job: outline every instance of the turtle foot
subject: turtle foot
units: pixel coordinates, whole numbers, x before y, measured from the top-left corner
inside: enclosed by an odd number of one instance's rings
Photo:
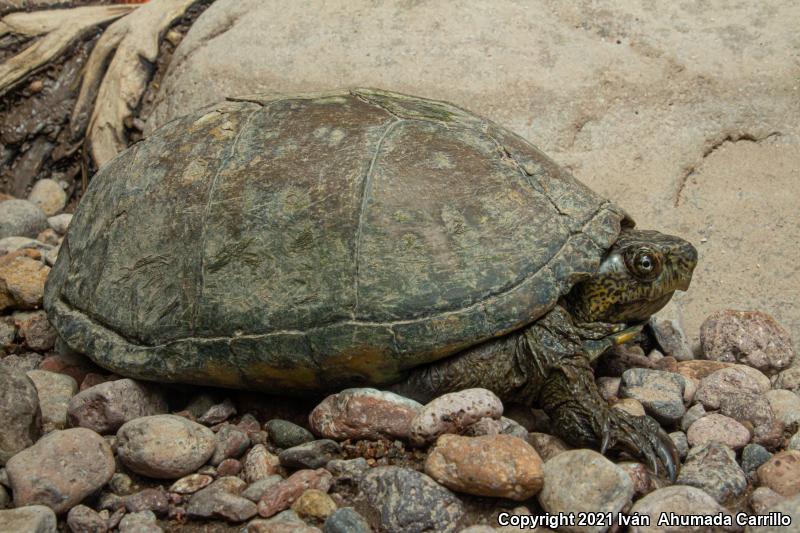
[[[644,459],[656,476],[661,472],[665,472],[673,483],[677,477],[679,465],[679,458],[677,450],[672,440],[654,419],[648,416],[635,416],[617,409],[611,409],[609,415],[607,424],[603,424],[601,451],[604,455],[607,450],[623,451],[634,457]]]

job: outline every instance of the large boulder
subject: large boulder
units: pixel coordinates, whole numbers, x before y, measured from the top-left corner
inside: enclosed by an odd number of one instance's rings
[[[278,0],[218,0],[200,16],[176,51],[146,126],[149,131],[173,118],[230,95],[316,91],[346,86],[371,86],[448,100],[495,120],[534,142],[595,190],[625,206],[643,228],[652,227],[682,235],[698,245],[701,257],[691,292],[676,299],[676,309],[691,337],[696,334],[703,319],[715,310],[744,304],[771,314],[800,340],[800,317],[791,309],[800,296],[796,275],[800,226],[785,222],[800,218],[794,189],[800,160],[800,107],[797,103],[796,68],[792,54],[800,3],[785,0],[769,4],[651,3],[583,0],[568,2],[498,0],[494,2],[373,2],[369,0],[286,2]]]

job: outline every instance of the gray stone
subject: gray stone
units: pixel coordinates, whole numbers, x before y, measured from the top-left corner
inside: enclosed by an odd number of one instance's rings
[[[703,417],[707,415],[707,413],[703,405],[698,403],[689,408],[686,412],[681,421],[681,428],[685,433],[694,422]]]
[[[290,448],[283,451],[278,455],[281,465],[290,468],[303,468],[314,469],[322,467],[341,453],[341,447],[335,441],[328,439],[320,439]]]
[[[53,246],[49,244],[41,242],[35,239],[27,237],[8,237],[0,239],[0,256],[16,250],[25,249],[35,249],[45,253],[53,248]]]
[[[734,450],[737,450],[743,447],[750,441],[751,435],[747,428],[732,418],[716,413],[712,413],[695,421],[689,428],[687,432],[687,438],[689,443],[692,447],[702,445],[712,441],[724,444]]]
[[[14,199],[0,202],[0,239],[15,236],[34,238],[42,231],[48,227],[46,216],[39,207],[26,200]]]
[[[363,475],[369,468],[367,461],[361,456],[356,458],[347,460],[343,459],[335,459],[330,461],[325,467],[334,477],[334,483],[341,484],[348,484],[357,485]]]
[[[617,377],[598,377],[596,381],[598,389],[602,397],[607,401],[617,400],[621,383],[621,378]]]
[[[552,458],[544,464],[544,485],[537,498],[544,510],[552,514],[561,512],[566,513],[593,512],[608,513],[617,513],[630,502],[634,494],[634,487],[630,476],[622,469],[597,452],[586,449],[566,451]],[[573,533],[604,532],[608,526],[569,526],[564,530]]]
[[[241,522],[253,517],[257,514],[257,507],[255,503],[243,497],[226,492],[217,488],[212,485],[199,491],[192,496],[186,508],[187,515],[192,518],[220,518],[233,522]]]
[[[771,489],[767,487],[756,487],[752,493],[750,499],[751,506],[756,514],[763,514],[768,509],[787,499]]]
[[[160,479],[175,479],[194,472],[208,460],[214,452],[216,445],[215,435],[206,427],[181,417],[172,415],[156,415],[132,420],[124,424],[117,433],[117,455],[124,465],[139,474]]]
[[[773,455],[765,448],[758,444],[749,444],[742,449],[741,460],[741,466],[746,475],[751,478],[755,475],[756,469],[770,459]]]
[[[754,428],[759,426],[771,424],[775,419],[774,415],[769,402],[764,395],[743,392],[730,394],[721,398],[720,405],[720,413],[726,416],[734,419],[743,424],[749,423]]]
[[[271,443],[280,448],[290,448],[304,444],[315,440],[314,436],[311,432],[300,426],[289,421],[278,419],[274,419],[269,421],[265,424],[265,428],[268,433]]]
[[[106,520],[101,517],[99,513],[84,505],[77,505],[68,511],[67,520],[67,524],[73,533],[105,533],[108,529]]]
[[[73,215],[68,213],[64,213],[49,217],[47,220],[49,227],[61,235],[65,234],[72,219]]]
[[[241,496],[257,503],[270,487],[282,481],[282,477],[278,475],[270,475],[270,476],[257,480],[249,485],[242,491]]]
[[[455,532],[457,528],[456,524],[464,513],[463,505],[453,493],[438,484],[426,475],[411,469],[392,466],[372,468],[361,480],[360,489],[367,499],[370,505],[378,515],[381,527],[395,533],[418,533],[426,531],[435,531],[444,533]]]
[[[17,328],[17,335],[19,340],[23,340],[28,349],[43,352],[51,350],[54,346],[57,337],[57,333],[54,328],[50,325],[45,312],[40,310],[31,312],[23,311],[18,311],[13,313],[12,317]]]
[[[15,354],[8,355],[0,359],[0,367],[20,372],[24,374],[31,370],[37,369],[43,359],[43,355],[33,352],[28,352],[19,355]]]
[[[203,413],[197,418],[198,422],[205,425],[212,426],[220,423],[235,415],[237,411],[233,402],[229,398],[225,398],[222,402],[212,405]]]
[[[356,510],[351,507],[344,507],[336,510],[326,519],[323,528],[323,533],[371,533],[371,529],[366,521]]]
[[[124,504],[127,512],[132,513],[149,510],[158,515],[164,515],[168,511],[169,505],[168,496],[163,487],[159,486],[155,488],[147,488],[129,495],[124,498]]]
[[[800,430],[798,430],[789,440],[786,447],[789,449],[800,450]]]
[[[641,368],[633,368],[625,371],[622,375],[621,384],[619,393],[622,398],[632,398],[638,400],[649,414],[658,420],[670,424],[679,421],[685,412],[683,397],[685,381],[682,375],[664,371]]]
[[[78,385],[74,378],[68,375],[42,370],[27,371],[27,376],[31,379],[36,387],[41,410],[43,431],[46,432],[67,427],[67,413],[69,401],[77,393]]]
[[[720,513],[731,516],[731,513],[701,489],[689,486],[675,485],[656,490],[645,496],[636,502],[631,509],[631,514],[642,514],[650,517],[650,526],[634,526],[630,528],[630,533],[688,533],[692,531],[706,531],[705,529],[695,528],[679,528],[665,525],[659,526],[657,525],[662,513],[679,515],[712,516]],[[741,531],[741,527],[722,528],[722,531]]]
[[[701,489],[713,497],[721,504],[732,501],[743,494],[747,487],[746,476],[736,461],[734,452],[723,444],[716,442],[711,442],[691,449],[677,479],[678,484],[693,486]]]
[[[664,354],[674,357],[678,361],[690,360],[694,358],[688,338],[683,328],[680,318],[674,317],[668,317],[666,312],[663,311],[651,317],[649,323],[651,329],[656,339]]]
[[[0,533],[54,533],[58,532],[56,515],[50,508],[42,505],[32,505],[15,509],[5,510],[0,510]]]
[[[155,514],[151,511],[142,511],[125,514],[120,521],[118,531],[120,533],[162,533],[163,529],[157,525]]]
[[[758,394],[767,392],[771,385],[769,379],[757,370],[741,365],[734,365],[714,372],[702,379],[695,395],[695,401],[701,403],[708,409],[719,409],[723,397],[733,394],[745,393]]]
[[[685,458],[689,450],[689,445],[687,437],[685,433],[681,431],[673,432],[668,434],[673,442],[678,452],[680,458],[683,459]]]
[[[0,418],[3,422],[0,426],[0,465],[4,465],[8,459],[18,452],[34,444],[42,432],[42,423],[38,395],[34,383],[21,371],[0,366]]]
[[[776,418],[782,421],[785,426],[792,427],[800,421],[800,397],[796,394],[790,391],[781,389],[769,390],[765,395]]]
[[[0,510],[4,509],[10,506],[12,499],[4,485],[0,485]]]
[[[794,366],[779,373],[771,378],[772,387],[776,389],[785,389],[795,391],[800,390],[800,366]]]
[[[316,527],[307,525],[293,510],[285,510],[268,519],[256,519],[251,521],[242,529],[242,533],[321,533],[320,529]]]
[[[239,428],[230,424],[224,424],[219,429],[216,434],[217,441],[215,451],[208,463],[216,466],[220,465],[226,459],[240,457],[245,451],[250,446],[251,442],[246,432]]]
[[[72,427],[86,427],[101,434],[115,433],[123,424],[136,418],[166,413],[168,406],[161,390],[155,386],[129,379],[109,381],[87,388],[70,399],[68,406],[68,420]]]

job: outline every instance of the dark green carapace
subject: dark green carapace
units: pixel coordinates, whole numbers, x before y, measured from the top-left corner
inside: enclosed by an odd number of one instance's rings
[[[609,417],[593,385],[589,361],[603,349],[630,336],[623,331],[664,305],[674,290],[687,288],[697,255],[687,242],[653,232],[638,232],[622,210],[585,187],[529,143],[494,124],[450,104],[375,90],[356,90],[331,94],[231,99],[169,123],[107,164],[94,178],[75,215],[46,287],[45,308],[65,343],[116,373],[146,380],[214,385],[284,393],[319,392],[360,385],[395,386],[420,399],[463,386],[488,386],[506,399],[541,403],[552,413],[567,439],[614,447],[629,433],[654,434],[650,425]],[[657,445],[644,437],[630,445],[651,458]],[[658,273],[640,274],[647,267],[632,246],[649,257]],[[576,414],[587,406],[603,416]]]

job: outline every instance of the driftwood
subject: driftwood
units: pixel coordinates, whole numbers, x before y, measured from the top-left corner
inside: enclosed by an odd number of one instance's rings
[[[151,0],[132,13],[109,26],[97,43],[87,63],[84,78],[79,97],[73,112],[73,124],[83,124],[81,118],[91,113],[86,135],[92,158],[98,168],[111,159],[126,147],[124,122],[136,108],[146,88],[150,75],[150,65],[156,62],[161,37],[173,22],[180,17],[196,0]],[[81,132],[71,132],[75,135]]]
[[[10,33],[33,37],[41,36],[36,42],[0,65],[0,96],[15,85],[65,51],[73,42],[87,34],[92,28],[120,17],[130,12],[138,6],[132,5],[111,5],[109,6],[91,6],[62,10],[50,10],[27,13],[22,12],[9,14],[0,21],[0,37]]]

